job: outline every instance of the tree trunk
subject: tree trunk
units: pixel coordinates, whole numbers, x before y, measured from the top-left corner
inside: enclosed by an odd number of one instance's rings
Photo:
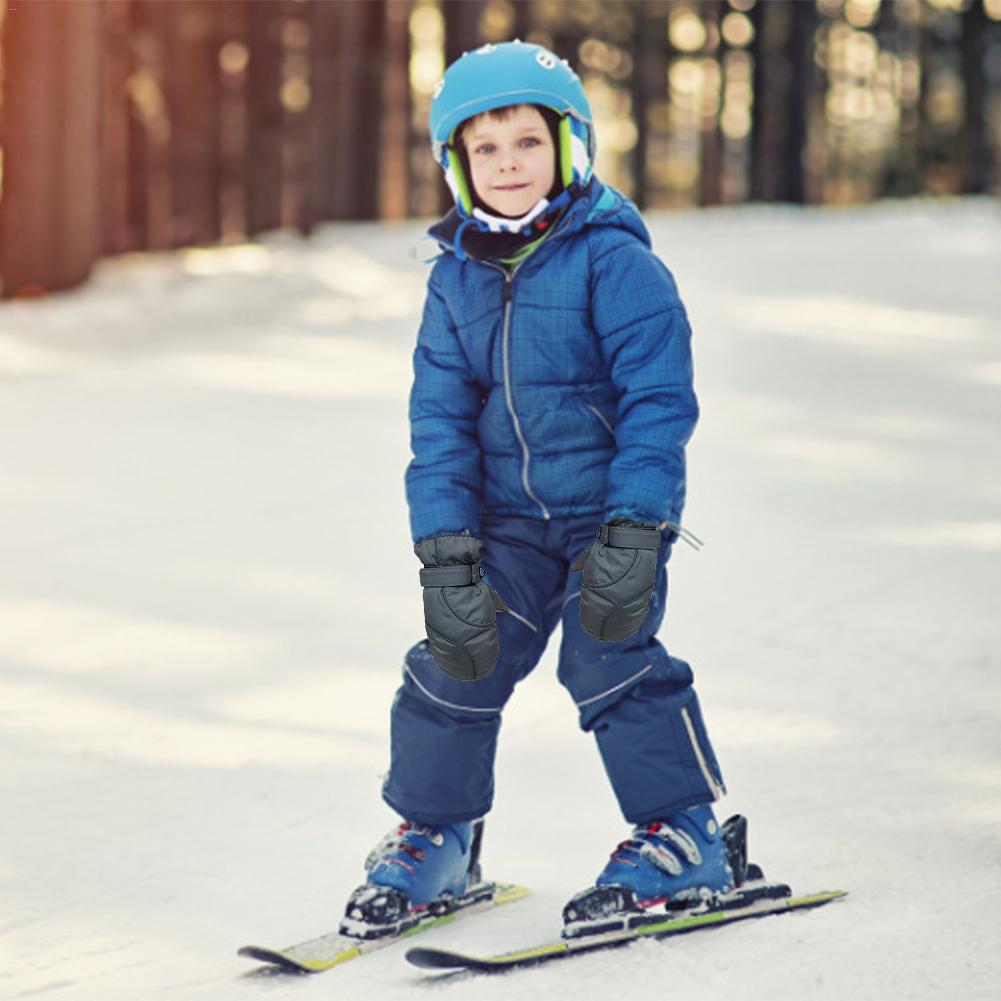
[[[342,25],[339,38],[333,126],[334,132],[334,216],[339,219],[372,219],[378,216],[379,173],[382,108],[382,69],[381,62],[386,26],[385,0],[368,0],[368,2],[344,5]]]
[[[483,44],[479,24],[486,5],[485,0],[440,0],[445,24],[445,66],[449,66],[465,52],[474,50]]]
[[[4,86],[0,138],[4,152],[3,197],[0,203],[0,276],[4,298],[31,295],[71,287],[85,280],[101,247],[98,204],[100,85],[100,8],[91,0],[80,0],[73,4],[21,4],[7,10],[3,27]]]
[[[984,53],[989,25],[983,0],[974,0],[962,16],[961,54],[964,89],[964,109],[962,143],[962,191],[966,194],[979,194],[989,192],[992,171],[991,152],[988,138],[985,93]]]
[[[804,154],[807,146],[809,114],[814,87],[815,67],[813,56],[814,36],[817,28],[816,3],[812,0],[793,4],[792,27],[787,39],[787,62],[789,69],[786,109],[785,153],[782,159],[784,166],[784,185],[780,196],[783,201],[799,204],[805,203],[806,195]]]
[[[786,0],[772,0],[767,3],[758,3],[752,10],[755,38],[753,44],[753,106],[751,184],[750,196],[753,200],[802,202],[805,198],[803,154],[806,143],[810,90],[813,77],[812,43],[816,25],[816,2],[790,2]]]
[[[707,114],[703,108],[697,108],[699,135],[699,152],[698,205],[719,205],[722,201],[722,146],[720,130],[720,114],[722,102],[722,90],[723,42],[720,29],[722,14],[719,0],[705,0],[699,8],[706,26],[707,34],[715,34],[719,41],[715,56],[718,69],[718,88],[712,114]]]
[[[309,122],[309,216],[313,223],[334,219],[336,215],[335,191],[343,179],[338,176],[337,168],[350,169],[349,161],[338,162],[338,149],[343,139],[337,120],[338,102],[338,89],[342,82],[338,66],[342,57],[339,41],[347,12],[344,3],[315,2],[311,6],[311,63],[312,85]]]
[[[282,17],[281,0],[246,0],[249,50],[248,75],[248,123],[246,153],[246,210],[247,232],[251,236],[281,226],[281,195],[283,180],[283,147],[284,111],[281,99],[281,39]]]
[[[776,13],[776,8],[785,0],[776,0],[772,4],[757,3],[751,12],[754,34],[751,52],[753,61],[752,90],[751,162],[750,199],[756,201],[771,201],[773,196],[773,179],[776,169],[775,132],[777,127],[774,95],[775,57],[775,20],[785,12]]]
[[[637,140],[631,152],[632,198],[640,209],[647,207],[649,200],[649,164],[650,112],[651,97],[656,97],[661,89],[661,79],[666,80],[666,66],[663,50],[657,40],[667,38],[666,20],[650,3],[638,4],[634,12],[632,41],[633,69],[631,81],[631,101]]]
[[[412,5],[410,0],[388,0],[386,30],[383,58],[385,69],[382,92],[383,113],[379,146],[381,151],[378,194],[379,216],[385,219],[403,219],[409,214],[410,162],[409,152],[411,136],[410,123],[411,114],[408,72],[410,53],[408,19]]]
[[[310,62],[310,6],[318,0],[284,0],[281,39],[281,89],[284,120],[282,155],[281,226],[307,234],[311,230],[308,167],[310,140],[311,69]]]
[[[480,19],[485,5],[484,0],[440,0],[445,24],[445,51],[444,56],[446,68],[466,52],[475,50],[483,43],[479,28]],[[441,174],[442,179],[438,185],[438,212],[446,212],[453,206],[453,199]],[[515,5],[517,23],[520,14],[530,17],[530,12],[523,10],[530,5],[526,2]],[[524,40],[525,34],[518,35]]]
[[[911,197],[920,190],[920,158],[919,149],[920,109],[920,91],[911,98],[902,93],[900,102],[896,144],[888,156],[877,192],[884,197]],[[880,48],[893,53],[901,63],[909,56],[917,58],[920,44],[917,15],[913,8],[898,3],[880,6],[877,36]]]
[[[169,9],[165,0],[142,0],[131,5],[131,43],[134,55],[133,72],[129,82],[130,112],[129,142],[130,148],[129,208],[133,228],[143,249],[167,249],[174,246],[172,229],[173,207],[170,166],[170,122],[168,114],[166,79],[172,69],[167,63],[166,39],[168,32]]]
[[[100,6],[102,14],[102,47],[99,193],[102,253],[113,255],[138,249],[142,246],[132,225],[129,208],[130,116],[127,89],[133,66],[130,44],[130,7],[133,0],[105,0]]]
[[[169,156],[172,199],[172,245],[176,247],[217,242],[221,235],[221,170],[219,145],[221,92],[219,58],[221,5],[201,0],[169,0],[165,22],[165,85],[170,132]]]
[[[249,31],[249,12],[245,3],[230,0],[220,5],[221,22],[220,27],[222,44],[221,57],[219,131],[220,210],[221,238],[225,241],[241,240],[248,233],[247,222],[249,167],[247,154],[249,109],[248,103]]]

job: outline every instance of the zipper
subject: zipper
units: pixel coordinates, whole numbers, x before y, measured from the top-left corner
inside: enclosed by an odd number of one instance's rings
[[[599,420],[611,435],[614,439],[614,429],[603,413],[595,406],[587,402],[585,406],[592,411]]]
[[[480,262],[494,268],[504,275],[504,325],[501,336],[501,351],[504,373],[504,396],[519,442],[522,446],[522,485],[527,493],[543,511],[543,518],[548,522],[552,517],[549,510],[538,497],[529,482],[529,462],[532,457],[532,453],[522,431],[522,424],[515,409],[515,401],[511,391],[511,356],[509,344],[511,339],[511,309],[512,287],[521,264],[517,264],[513,271],[487,260]]]
[[[502,364],[506,404],[523,454],[522,471],[522,484],[526,493],[542,510],[544,520],[550,520],[551,515],[548,509],[532,490],[528,478],[530,451],[521,429],[520,421],[514,408],[511,387],[509,357],[510,321],[513,281],[522,261],[510,271],[500,265],[487,260],[481,262],[499,271],[504,275],[503,298],[504,309],[502,335]],[[546,239],[550,240],[569,225],[571,221],[571,214],[568,210],[559,226]]]
[[[513,271],[505,271],[504,282],[504,329],[501,342],[501,350],[504,363],[504,393],[518,439],[522,444],[522,484],[529,495],[543,510],[543,518],[548,522],[550,518],[550,511],[536,495],[529,482],[529,460],[533,457],[522,430],[522,423],[515,411],[515,401],[511,391],[511,308],[512,288],[518,268]]]
[[[510,317],[514,277],[523,262],[519,263],[509,272],[499,265],[486,261],[490,266],[495,267],[504,274],[505,282],[503,289],[504,312],[502,338],[502,349],[503,371],[506,403],[523,453],[522,474],[522,484],[526,493],[542,510],[544,520],[550,520],[551,516],[548,509],[532,490],[528,478],[530,451],[521,429],[520,422],[514,408],[511,387],[509,357]],[[568,209],[558,227],[550,233],[547,242],[569,226],[572,220],[572,214]]]

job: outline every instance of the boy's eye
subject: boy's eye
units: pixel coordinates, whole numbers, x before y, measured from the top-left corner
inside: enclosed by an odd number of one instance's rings
[[[496,149],[495,144],[489,143],[483,143],[474,148],[473,152],[479,155],[491,155]],[[525,148],[531,148],[540,144],[540,140],[533,136],[528,136],[520,140],[519,145]]]

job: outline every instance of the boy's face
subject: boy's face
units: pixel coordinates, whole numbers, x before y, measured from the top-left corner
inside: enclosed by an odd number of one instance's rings
[[[472,176],[471,181],[480,199],[494,211],[502,215],[516,218],[525,214],[550,191],[555,179],[555,149],[549,129],[542,115],[533,107],[523,105],[518,107],[503,122],[484,114],[473,119],[464,131],[462,140],[465,145]]]

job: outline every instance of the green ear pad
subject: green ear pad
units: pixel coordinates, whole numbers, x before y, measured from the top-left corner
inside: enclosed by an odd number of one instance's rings
[[[570,119],[568,115],[563,115],[560,120],[559,127],[559,149],[561,180],[565,189],[572,181],[573,177]]]
[[[454,146],[449,144],[447,148],[448,161],[460,196],[462,207],[466,212],[471,214],[473,207],[472,197],[468,180],[463,169],[462,160]]]

